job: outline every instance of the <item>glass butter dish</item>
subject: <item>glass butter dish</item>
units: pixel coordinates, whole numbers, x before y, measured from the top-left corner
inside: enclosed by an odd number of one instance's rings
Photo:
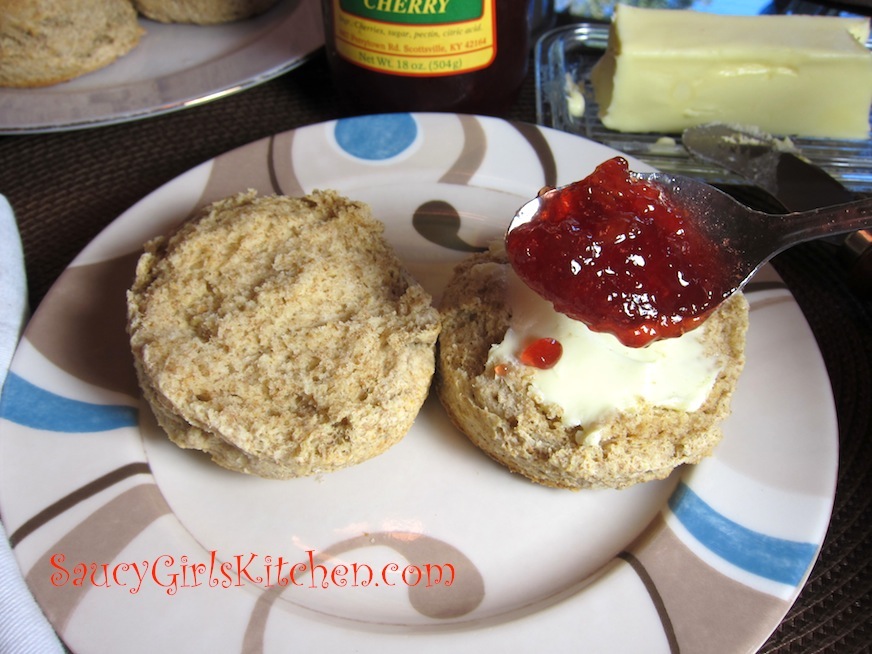
[[[579,23],[557,28],[542,35],[536,44],[535,59],[537,121],[543,125],[576,134],[604,144],[645,162],[664,172],[698,177],[712,184],[744,184],[744,179],[693,157],[682,147],[680,134],[657,134],[623,133],[607,129],[597,117],[598,111],[590,79],[591,69],[603,54],[608,41],[608,25],[603,23]],[[793,137],[790,141],[802,155],[828,172],[851,190],[860,193],[872,193],[872,139],[858,140],[845,140]]]

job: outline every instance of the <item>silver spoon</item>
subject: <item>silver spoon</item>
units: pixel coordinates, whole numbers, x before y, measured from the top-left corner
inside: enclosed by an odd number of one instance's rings
[[[794,245],[818,238],[872,227],[872,197],[837,205],[806,211],[783,214],[769,214],[751,209],[711,185],[692,178],[659,173],[631,173],[634,178],[660,187],[675,204],[683,208],[686,216],[694,221],[701,233],[722,250],[728,270],[719,271],[728,284],[724,299],[742,288],[762,266],[777,254]],[[560,193],[571,186],[542,189],[537,197],[521,207],[510,222],[507,233],[535,218],[545,197]]]

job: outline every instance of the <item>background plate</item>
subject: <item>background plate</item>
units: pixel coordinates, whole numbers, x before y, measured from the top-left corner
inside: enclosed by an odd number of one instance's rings
[[[300,64],[323,43],[323,28],[319,0],[281,0],[269,11],[252,19],[214,26],[164,24],[140,18],[140,23],[146,32],[138,46],[125,56],[104,68],[65,83],[34,89],[0,88],[0,134],[58,131],[123,122],[178,110],[245,89],[273,78]]]

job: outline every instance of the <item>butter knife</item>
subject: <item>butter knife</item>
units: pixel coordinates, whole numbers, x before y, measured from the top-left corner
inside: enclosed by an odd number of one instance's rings
[[[768,193],[788,211],[800,211],[851,201],[857,196],[819,167],[805,159],[788,139],[781,139],[766,133],[743,129],[723,124],[708,124],[684,130],[682,144],[690,154],[704,161],[715,164],[742,177],[751,185]],[[865,292],[872,290],[872,230],[862,230],[845,236],[837,237],[841,255],[849,267],[852,280],[859,289]]]

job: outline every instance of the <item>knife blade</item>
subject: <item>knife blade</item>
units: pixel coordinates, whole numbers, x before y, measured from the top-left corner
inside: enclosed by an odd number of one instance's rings
[[[804,158],[788,139],[781,139],[769,134],[722,124],[708,124],[686,129],[682,136],[682,144],[690,154],[704,161],[715,164],[745,179],[749,184],[766,192],[774,198],[788,211],[802,211],[855,200],[856,195],[819,167]],[[849,267],[852,280],[864,293],[872,290],[872,230],[862,230],[833,240],[839,247],[840,254]]]

